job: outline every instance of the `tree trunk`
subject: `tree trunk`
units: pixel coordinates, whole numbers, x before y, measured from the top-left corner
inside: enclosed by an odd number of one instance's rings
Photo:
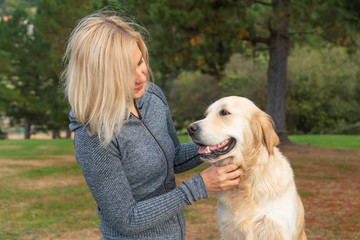
[[[24,139],[30,139],[31,135],[31,123],[25,116],[24,121]]]
[[[66,139],[70,139],[71,137],[71,131],[69,127],[67,127],[66,132]]]
[[[276,132],[280,139],[281,144],[287,144],[291,143],[288,137],[286,129],[286,89],[287,67],[287,63],[289,44],[289,25],[290,9],[289,11],[290,4],[290,0],[272,0],[272,4],[275,15],[270,31],[271,32],[269,41],[270,51],[269,49],[270,57],[267,75],[268,75],[268,81],[267,104],[266,111],[274,119]]]
[[[52,131],[52,139],[56,139],[57,137],[57,131],[58,130],[54,129]]]

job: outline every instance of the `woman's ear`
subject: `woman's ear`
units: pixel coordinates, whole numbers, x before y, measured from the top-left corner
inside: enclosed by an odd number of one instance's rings
[[[261,111],[254,113],[252,120],[251,121],[251,126],[254,136],[254,140],[256,144],[260,144],[264,145],[267,149],[269,155],[273,155],[274,151],[274,147],[280,143],[277,135],[274,129],[274,125],[272,120],[270,116],[267,114]]]

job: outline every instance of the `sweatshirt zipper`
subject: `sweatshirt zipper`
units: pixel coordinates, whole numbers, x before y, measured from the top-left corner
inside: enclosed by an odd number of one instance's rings
[[[135,101],[134,100],[134,105],[138,114],[139,117],[135,116],[132,112],[131,115],[132,115],[136,118],[140,120],[142,125],[143,125],[146,130],[148,131],[159,147],[163,154],[165,158],[167,168],[166,169],[166,176],[165,180],[163,184],[165,191],[168,192],[167,186],[166,185],[166,181],[168,178],[169,165],[167,156],[166,156],[165,152],[158,141],[150,130],[146,125],[145,122],[140,113],[140,111],[139,111]]]
[[[168,192],[168,190],[166,184],[166,179],[168,179],[168,174],[169,164],[168,159],[165,153],[165,152],[158,141],[150,130],[146,125],[144,120],[143,119],[139,119],[144,127],[150,134],[157,144],[161,150],[164,156],[166,161],[167,167],[166,177],[164,183],[163,183],[165,191]],[[181,228],[181,238],[184,239],[182,228],[178,214],[176,214],[177,220]],[[139,116],[140,118],[140,114],[139,112]]]
[[[166,172],[166,177],[164,182],[163,183],[164,188],[167,193],[168,191],[166,184],[166,181],[168,178],[169,164],[168,159],[163,148],[162,148],[160,144],[148,127],[146,126],[145,122],[140,113],[135,102],[134,103],[135,107],[138,113],[139,117],[135,116],[132,112],[131,115],[132,115],[136,118],[141,121],[141,123],[144,127],[149,133],[155,141],[159,147],[163,154],[165,158],[166,162],[166,167],[167,165]],[[184,239],[182,228],[178,214],[176,214],[177,220],[181,228],[181,238]]]
[[[166,173],[166,177],[164,183],[163,183],[165,191],[168,192],[167,186],[166,185],[166,181],[168,178],[168,174],[169,164],[168,159],[165,153],[165,152],[158,141],[153,134],[146,125],[144,120],[143,119],[139,119],[144,127],[150,134],[157,144],[162,152],[165,158],[166,162],[167,169]]]

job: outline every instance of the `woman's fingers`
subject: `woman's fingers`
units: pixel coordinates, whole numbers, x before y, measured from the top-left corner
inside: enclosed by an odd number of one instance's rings
[[[233,187],[239,184],[240,182],[240,177],[243,172],[241,168],[234,164],[224,166],[220,167],[212,166],[202,172],[201,173],[205,186],[208,192],[215,191],[223,191]]]
[[[241,168],[237,168],[237,169],[233,171],[228,173],[227,175],[229,179],[235,179],[240,177],[243,172],[243,170]]]

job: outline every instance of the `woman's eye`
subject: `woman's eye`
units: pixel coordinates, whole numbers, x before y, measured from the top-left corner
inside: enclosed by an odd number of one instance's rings
[[[229,112],[224,109],[223,109],[218,113],[222,116],[228,115],[231,113]]]
[[[143,58],[138,62],[138,66],[140,66],[143,62]]]

